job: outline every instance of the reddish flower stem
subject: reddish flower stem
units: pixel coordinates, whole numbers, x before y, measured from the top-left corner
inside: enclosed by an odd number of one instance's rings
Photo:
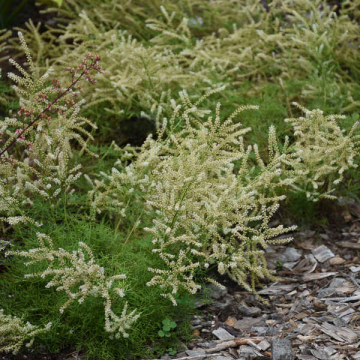
[[[84,70],[77,79],[73,81],[69,87],[64,91],[57,96],[46,108],[42,110],[28,126],[18,134],[18,136],[13,139],[6,147],[3,151],[0,152],[0,160],[2,160],[2,155],[6,152],[16,143],[18,139],[20,139],[22,135],[38,121],[46,111],[48,111],[52,106],[69,92],[71,88],[73,88],[77,83],[83,76],[86,72]]]

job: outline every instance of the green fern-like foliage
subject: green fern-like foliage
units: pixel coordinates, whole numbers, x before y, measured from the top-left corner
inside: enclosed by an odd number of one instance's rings
[[[117,113],[125,107],[129,109],[135,106],[149,111],[154,104],[159,101],[162,93],[169,89],[180,89],[194,86],[202,82],[203,89],[207,88],[206,77],[201,73],[192,73],[185,71],[182,65],[183,58],[174,52],[171,48],[147,46],[139,42],[125,31],[111,30],[105,33],[90,21],[86,13],[82,12],[79,20],[83,24],[85,32],[78,33],[76,23],[69,25],[69,32],[61,36],[59,41],[63,43],[70,40],[75,45],[67,48],[67,59],[61,55],[56,62],[62,65],[73,61],[90,48],[95,48],[97,53],[103,53],[101,62],[106,63],[104,76],[98,78],[97,91],[89,96],[90,100],[85,107],[89,107],[102,102],[106,102],[112,104],[112,113],[118,108]]]
[[[41,247],[25,251],[8,251],[6,255],[15,255],[28,258],[27,266],[41,262],[48,262],[48,267],[43,272],[25,274],[27,278],[34,277],[53,277],[46,285],[47,288],[56,287],[56,291],[64,291],[70,299],[58,310],[62,313],[75,300],[82,304],[88,296],[100,297],[104,299],[105,329],[118,339],[120,336],[129,337],[127,331],[140,315],[135,313],[136,309],[129,313],[127,312],[128,306],[126,302],[120,317],[111,310],[114,295],[110,295],[110,291],[116,294],[121,298],[125,296],[124,290],[119,287],[112,289],[114,282],[122,280],[126,278],[124,274],[107,277],[104,269],[95,263],[94,256],[90,248],[84,243],[79,243],[79,250],[70,253],[61,248],[55,250],[51,238],[41,233],[36,233]]]

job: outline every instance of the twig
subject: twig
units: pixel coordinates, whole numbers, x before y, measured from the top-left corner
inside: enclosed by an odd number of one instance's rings
[[[358,281],[357,281],[353,275],[349,275],[350,280],[355,284],[353,285],[356,285],[360,290],[360,285]]]
[[[334,301],[338,301],[340,303],[344,303],[357,300],[360,300],[360,295],[355,295],[357,296],[346,297],[342,297],[324,298],[319,299],[323,301],[325,300]]]
[[[220,344],[214,347],[215,348],[206,349],[204,354],[194,356],[182,357],[175,360],[190,360],[204,358],[211,356],[213,356],[212,353],[221,351],[233,347],[237,347],[241,345],[245,345],[252,342],[253,344],[258,343],[264,340],[267,337],[257,337],[253,338],[236,338],[229,340],[218,340],[214,341],[214,342],[218,342]],[[268,356],[271,353],[267,352],[266,352]]]
[[[188,357],[184,357],[176,359],[177,360],[189,360],[196,359],[205,358],[211,355],[206,354],[203,354],[201,355],[192,356]]]
[[[212,348],[208,349],[205,350],[205,354],[210,354],[216,352],[222,351],[232,347],[237,347],[241,345],[245,345],[251,342],[255,344],[260,342],[265,339],[263,337],[259,337],[257,338],[235,338],[231,340],[223,342],[216,346]]]
[[[143,213],[144,209],[138,217],[134,224],[134,225],[131,230],[126,239],[123,245],[127,245],[126,244],[130,238],[132,233],[133,233],[134,230],[138,227],[141,216],[142,218]]]
[[[283,91],[284,92],[287,106],[290,117],[292,118],[293,116],[290,103],[288,98],[287,93],[284,86],[283,82],[281,78],[279,78],[279,82],[280,86]]]

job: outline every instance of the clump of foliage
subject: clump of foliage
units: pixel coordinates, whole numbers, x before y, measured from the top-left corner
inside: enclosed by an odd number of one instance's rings
[[[24,39],[22,33],[18,34],[29,64],[30,74],[10,58],[10,62],[20,72],[21,76],[11,73],[8,77],[17,84],[14,88],[19,98],[20,108],[15,115],[0,121],[1,141],[0,157],[2,162],[0,168],[1,182],[18,201],[32,203],[27,194],[36,192],[47,200],[55,199],[63,192],[68,192],[72,184],[81,176],[79,163],[72,167],[71,160],[73,156],[71,143],[75,140],[81,145],[82,149],[95,156],[87,147],[86,139],[93,139],[92,135],[85,129],[85,125],[95,127],[90,121],[78,115],[82,101],[78,99],[81,89],[78,83],[83,77],[94,84],[95,81],[90,73],[91,70],[100,71],[98,64],[99,57],[88,54],[77,68],[66,68],[65,71],[70,72],[72,79],[71,83],[67,88],[62,87],[58,79],[48,80],[52,71],[51,67],[43,76],[39,75]],[[22,146],[22,154],[16,157],[9,156],[9,151],[16,143]]]
[[[0,330],[0,349],[17,352],[25,342],[41,332],[47,346],[54,352],[67,346],[83,346],[89,357],[112,359],[133,354],[143,358],[154,354],[143,350],[143,343],[159,345],[159,325],[165,338],[173,328],[183,329],[177,316],[190,313],[182,297],[194,296],[206,281],[223,287],[211,274],[226,275],[257,296],[257,287],[264,281],[277,279],[266,263],[265,251],[269,244],[288,243],[296,226],[273,225],[272,218],[289,193],[304,194],[308,200],[336,199],[340,185],[357,167],[360,150],[357,116],[350,121],[343,115],[324,115],[322,110],[309,108],[324,106],[327,113],[350,112],[358,105],[354,98],[359,89],[358,14],[352,2],[345,1],[339,10],[320,0],[253,2],[241,0],[236,7],[231,1],[134,1],[120,4],[116,0],[94,1],[65,0],[57,11],[64,24],[39,34],[40,26],[29,22],[16,42],[7,31],[0,34],[0,48],[24,54],[27,62],[23,65],[11,59],[16,72],[8,74],[17,97],[16,110],[7,97],[1,97],[0,102],[9,109],[9,117],[0,118],[0,231],[14,236],[15,242],[6,241],[8,270],[0,275],[1,293]],[[98,140],[102,129],[133,115],[148,119],[155,128],[141,146],[112,144]],[[261,139],[256,138],[256,112],[259,108],[273,114]],[[34,324],[51,318],[52,329],[23,323],[22,315]],[[96,86],[80,88],[82,79]],[[290,107],[293,99],[307,106]],[[176,344],[165,343],[158,354]],[[274,94],[267,99],[260,99],[268,90]],[[283,113],[273,115],[279,107]]]
[[[356,158],[359,154],[360,144],[360,136],[356,133],[359,123],[355,122],[348,133],[338,125],[336,119],[345,119],[344,115],[332,115],[324,116],[322,111],[318,109],[310,111],[295,103],[305,114],[305,117],[294,118],[284,120],[291,123],[293,127],[295,140],[291,150],[298,154],[301,161],[292,163],[292,167],[300,175],[297,184],[291,184],[295,191],[305,192],[307,198],[317,201],[319,198],[326,197],[332,199],[337,199],[334,195],[335,187],[343,181],[345,172],[352,168],[357,168]]]
[[[170,320],[170,319],[167,318],[162,321],[162,329],[158,331],[158,335],[161,337],[170,337],[171,335],[170,331],[173,329],[175,329],[177,326],[176,322]]]

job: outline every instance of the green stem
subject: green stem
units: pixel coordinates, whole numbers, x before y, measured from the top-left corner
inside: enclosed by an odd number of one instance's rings
[[[143,214],[144,210],[143,210],[138,217],[135,222],[135,223],[127,237],[124,243],[125,246],[126,244],[130,238],[131,236],[131,235],[135,229],[138,225],[138,221],[139,221]]]

